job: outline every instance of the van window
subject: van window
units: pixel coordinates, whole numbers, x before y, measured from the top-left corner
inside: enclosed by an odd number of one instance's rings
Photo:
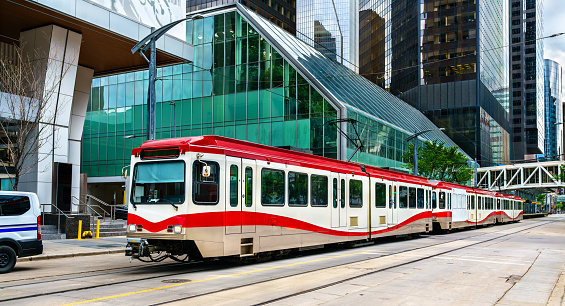
[[[14,216],[21,215],[30,210],[30,201],[28,197],[24,196],[0,195],[0,216]]]

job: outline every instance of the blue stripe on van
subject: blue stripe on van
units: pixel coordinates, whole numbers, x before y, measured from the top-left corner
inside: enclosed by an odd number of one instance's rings
[[[0,229],[0,233],[9,232],[27,231],[35,231],[37,230],[37,226],[33,227],[26,227],[14,228],[4,229]]]
[[[0,225],[0,228],[10,227],[21,226],[37,226],[37,223],[32,223],[30,224],[16,224],[4,225]]]

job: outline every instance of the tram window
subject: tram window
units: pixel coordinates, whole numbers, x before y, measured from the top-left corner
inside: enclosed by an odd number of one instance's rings
[[[349,183],[349,206],[351,207],[358,208],[363,206],[363,185],[362,181],[358,180],[350,180]]]
[[[238,205],[238,166],[236,165],[231,165],[230,168],[230,206],[235,207],[239,206]]]
[[[338,194],[338,187],[337,178],[334,178],[333,181],[333,207],[336,208],[337,208]]]
[[[451,193],[447,193],[447,209],[451,209],[452,208],[451,205],[452,195]]]
[[[386,208],[386,185],[382,183],[376,183],[375,186],[375,207],[380,208]]]
[[[409,208],[416,208],[416,188],[412,187],[409,187],[409,196],[408,200],[409,202]]]
[[[193,199],[195,204],[213,205],[218,203],[219,197],[218,193],[219,187],[219,183],[218,179],[219,175],[219,166],[216,162],[204,161],[195,161],[193,165]],[[203,175],[203,170],[206,165],[210,167],[210,172],[208,177]]]
[[[445,209],[446,205],[445,206],[446,202],[445,204],[446,201],[445,196],[445,192],[439,192],[439,209]]]
[[[501,200],[499,199],[497,199],[497,205],[496,209],[499,210],[500,210],[501,205],[500,204]]]
[[[328,205],[328,178],[325,176],[311,175],[311,206],[320,206],[324,207]]]
[[[389,187],[389,209],[393,209],[394,199],[396,192],[396,187],[394,188],[395,192],[393,194],[393,188],[391,184]]]
[[[247,207],[251,207],[253,202],[253,191],[252,193],[253,187],[253,169],[250,167],[246,167],[245,172],[245,206]]]
[[[132,202],[136,204],[146,203],[157,204],[183,203],[185,200],[185,163],[181,161],[176,161],[172,162],[152,162],[136,163],[133,174]]]
[[[289,206],[306,206],[308,202],[308,175],[303,173],[289,172],[288,175],[288,196]]]
[[[426,190],[426,203],[425,208],[428,209],[430,208],[430,191],[428,190]]]
[[[345,179],[341,179],[341,184],[340,182],[341,188],[341,190],[340,194],[341,196],[340,200],[341,204],[340,203],[341,208],[345,208]]]
[[[474,210],[475,208],[475,196],[471,196],[471,209]]]
[[[403,186],[399,186],[399,208],[407,208],[408,206],[408,187]]]
[[[437,192],[434,191],[432,194],[432,209],[436,209],[437,207]]]
[[[422,209],[424,208],[424,200],[425,202],[424,195],[424,190],[420,188],[418,188],[417,191],[417,208]]]
[[[261,172],[261,201],[262,205],[269,205],[284,206],[285,200],[285,189],[284,170],[277,170],[273,169],[263,168]]]

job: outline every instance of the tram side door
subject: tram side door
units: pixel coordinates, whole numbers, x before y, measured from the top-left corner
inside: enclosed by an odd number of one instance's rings
[[[241,196],[242,192],[243,172],[241,158],[237,158],[226,156],[226,163],[225,167],[226,171],[224,187],[225,189],[225,226],[226,234],[240,234],[242,231],[242,205],[243,201]]]
[[[241,190],[241,197],[242,203],[241,207],[242,211],[242,233],[254,233],[256,230],[256,208],[259,201],[258,194],[259,194],[257,186],[258,186],[259,182],[257,171],[256,160],[242,159],[241,160],[242,177]]]
[[[332,201],[331,224],[332,228],[345,227],[347,226],[346,199],[346,179],[345,175],[337,173],[332,173],[331,177],[332,179]]]
[[[388,192],[387,191],[388,198],[387,221],[387,225],[389,226],[398,224],[398,208],[397,204],[398,202],[397,195],[398,187],[396,182],[393,181],[389,184],[387,184]]]

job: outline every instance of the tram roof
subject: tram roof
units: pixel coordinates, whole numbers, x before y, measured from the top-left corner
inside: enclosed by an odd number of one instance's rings
[[[498,192],[491,191],[473,187],[458,184],[449,182],[439,181],[434,181],[430,183],[436,188],[445,189],[449,189],[458,188],[466,190],[473,193],[498,197],[508,198],[510,199],[521,200],[520,196],[510,195]]]
[[[134,148],[131,155],[140,156],[142,150],[161,148],[179,148],[181,152],[196,152],[218,154],[249,159],[307,167],[323,170],[357,175],[362,176],[368,176],[361,171],[361,164],[352,163],[295,151],[274,147],[258,144],[246,141],[213,135],[206,136],[199,136],[153,140],[144,142],[139,148]],[[431,186],[427,178],[404,173],[365,165],[365,169],[372,177],[404,182],[410,182],[422,185]]]

